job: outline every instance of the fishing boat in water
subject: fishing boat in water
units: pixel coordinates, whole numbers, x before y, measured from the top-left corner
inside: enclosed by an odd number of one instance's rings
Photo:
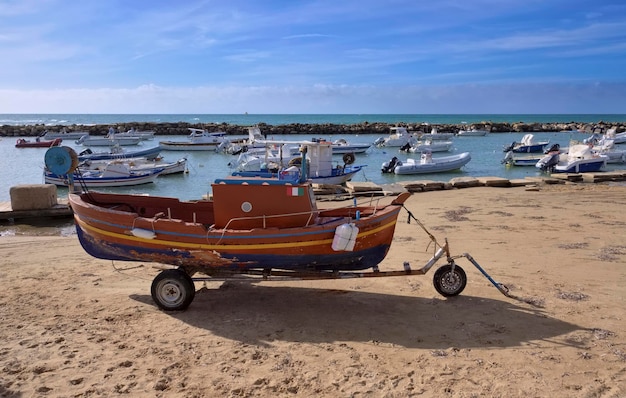
[[[119,146],[113,146],[107,151],[101,151],[95,152],[88,148],[82,151],[78,155],[78,161],[93,160],[111,160],[118,159],[137,158],[141,157],[149,160],[153,160],[158,157],[161,151],[160,145],[150,148],[132,151],[127,151]]]
[[[313,184],[328,185],[340,185],[348,181],[365,166],[359,165],[353,165],[356,156],[350,152],[342,155],[343,164],[333,165],[333,158],[334,148],[332,142],[323,140],[303,141],[282,141],[264,140],[265,149],[259,148],[251,149],[239,155],[236,166],[237,170],[232,174],[237,176],[275,178],[280,175],[290,175],[294,178],[299,178],[302,173],[304,179],[309,179]],[[304,159],[303,153],[306,154],[307,164],[304,168],[302,163]]]
[[[79,166],[70,177],[68,174],[57,174],[47,168],[43,171],[45,183],[60,186],[69,186],[75,182],[86,187],[92,188],[105,187],[114,187],[129,186],[153,183],[158,176],[164,170],[161,168],[146,170],[134,170],[127,164],[113,162],[108,164],[101,169],[91,170],[86,169],[82,170]]]
[[[191,132],[186,141],[161,141],[159,144],[162,149],[173,151],[203,151],[210,150],[215,151],[219,145],[227,141],[226,133],[222,132],[210,132],[201,129],[189,128]]]
[[[60,145],[63,139],[58,138],[50,140],[42,140],[38,138],[36,140],[32,141],[25,139],[21,138],[16,140],[15,148],[48,148]]]

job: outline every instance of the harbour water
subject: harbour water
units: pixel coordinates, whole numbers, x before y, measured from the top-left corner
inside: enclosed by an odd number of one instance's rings
[[[386,184],[407,181],[424,180],[447,181],[455,177],[466,176],[496,176],[511,179],[543,175],[540,171],[533,167],[505,167],[502,163],[504,146],[521,140],[523,133],[492,133],[482,137],[466,137],[456,136],[451,140],[455,143],[451,152],[437,153],[433,156],[443,156],[454,153],[470,152],[472,159],[468,164],[458,171],[428,175],[412,175],[400,176],[381,173],[380,165],[395,156],[402,160],[408,157],[419,158],[420,154],[404,154],[393,148],[370,148],[367,153],[356,155],[355,165],[368,165],[352,179],[356,181],[370,181],[377,184]],[[157,178],[156,183],[122,188],[100,188],[104,191],[170,196],[185,200],[199,199],[210,191],[210,183],[216,179],[224,177],[234,170],[228,165],[236,160],[236,156],[210,151],[192,151],[188,152],[162,151],[161,154],[166,161],[174,161],[185,156],[188,160],[189,172],[185,174],[164,176]],[[42,184],[45,148],[15,148],[15,137],[1,137],[0,142],[0,201],[10,201],[10,187],[22,184]],[[582,140],[588,136],[584,134],[571,132],[563,133],[540,133],[534,133],[536,140],[545,140],[565,146],[572,140]],[[380,137],[371,135],[348,135],[340,136],[316,137],[331,140],[344,138],[350,142],[372,142]],[[144,148],[157,145],[160,140],[186,140],[184,136],[160,136],[151,141],[143,141],[139,147]],[[72,142],[62,143],[80,152],[86,148]],[[294,140],[292,136],[268,136],[268,139]],[[608,170],[626,168],[623,164],[608,165]],[[59,196],[64,197],[67,193],[66,188],[58,188]],[[334,159],[336,164],[342,164],[342,157],[338,155]],[[297,138],[308,139],[314,138],[302,136]]]

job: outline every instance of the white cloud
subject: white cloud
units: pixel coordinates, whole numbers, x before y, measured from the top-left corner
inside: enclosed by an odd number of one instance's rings
[[[0,105],[4,113],[166,113],[234,114],[246,112],[259,114],[294,113],[504,113],[624,113],[621,104],[626,103],[626,84],[607,85],[594,82],[587,84],[534,84],[460,85],[429,87],[421,86],[389,87],[337,85],[322,84],[306,86],[238,86],[173,88],[148,84],[131,89],[9,90],[0,90]]]

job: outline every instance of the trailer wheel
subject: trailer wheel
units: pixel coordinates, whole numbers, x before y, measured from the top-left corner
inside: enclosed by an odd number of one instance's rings
[[[161,271],[154,279],[151,288],[151,294],[153,299],[159,308],[166,311],[184,310],[190,305],[194,298],[195,294],[195,287],[193,281],[189,275],[182,270],[176,269],[170,269]]]
[[[466,286],[467,280],[466,274],[462,268],[455,264],[453,268],[451,264],[447,264],[439,268],[435,273],[433,280],[434,286],[438,293],[446,297],[456,296],[462,292]]]

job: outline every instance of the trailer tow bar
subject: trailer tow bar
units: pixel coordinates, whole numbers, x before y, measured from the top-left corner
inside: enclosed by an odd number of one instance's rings
[[[453,273],[456,266],[454,260],[459,258],[464,257],[474,265],[481,273],[485,277],[489,280],[492,285],[498,289],[501,293],[507,297],[517,299],[519,299],[509,293],[509,289],[503,284],[496,282],[478,263],[469,253],[463,253],[462,255],[450,256],[448,240],[446,238],[444,245],[439,244],[434,235],[427,229],[423,223],[412,214],[412,212],[403,205],[403,207],[408,213],[407,223],[410,223],[412,218],[418,224],[429,237],[432,243],[439,248],[429,263],[423,268],[424,272],[430,268],[443,254],[444,250],[447,255],[448,265]]]
[[[511,298],[515,298],[510,295],[509,290],[504,284],[496,282],[476,261],[469,253],[465,253],[455,258],[465,257],[469,261],[481,272],[483,276],[487,278],[493,286],[494,286],[504,295]]]

